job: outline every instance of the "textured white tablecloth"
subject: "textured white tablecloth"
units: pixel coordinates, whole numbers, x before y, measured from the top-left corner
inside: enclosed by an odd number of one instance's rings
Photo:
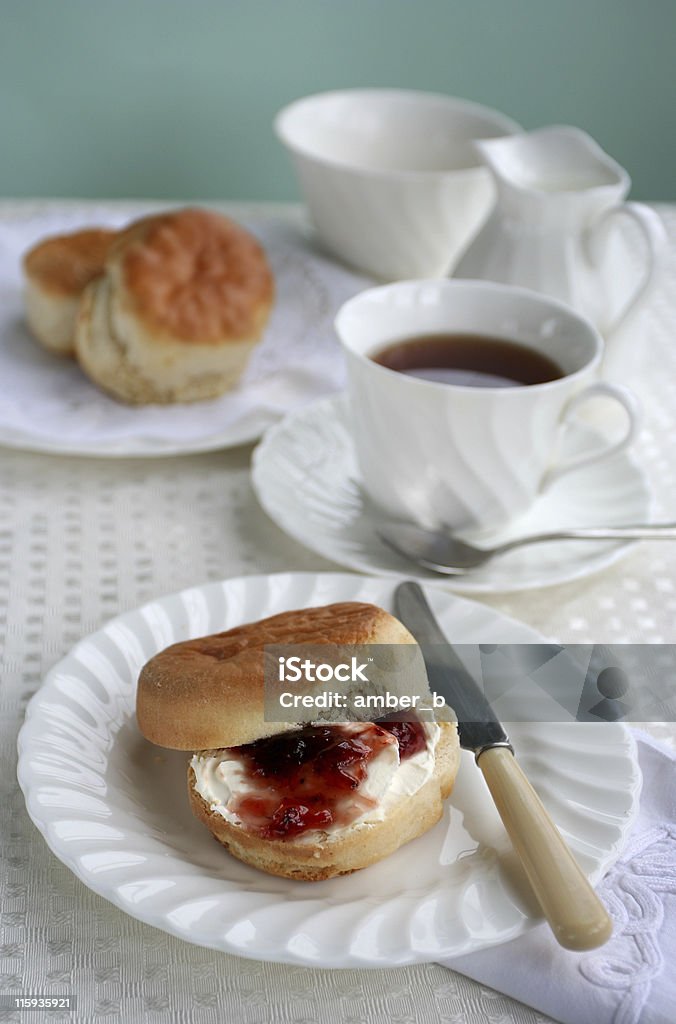
[[[187,944],[137,922],[89,891],[52,855],[27,817],[15,777],[16,737],[26,703],[47,671],[80,637],[100,627],[109,617],[178,588],[244,573],[289,570],[332,570],[336,567],[305,551],[276,528],[257,506],[248,480],[250,449],[157,460],[104,460],[42,456],[0,449],[0,876],[0,993],[70,990],[78,995],[78,1010],[69,1020],[232,1022],[239,1024],[360,1024],[373,1021],[532,1024],[549,1019],[436,964],[384,971],[322,971],[242,960]],[[487,603],[565,642],[676,642],[676,545],[642,544],[617,566],[590,579],[541,591],[489,597]],[[650,397],[639,449],[658,498],[658,515],[676,515],[676,208],[661,207],[674,247],[668,275],[642,321],[639,343],[645,350],[640,391]],[[0,203],[0,217],[22,216],[36,204]],[[654,727],[653,735],[675,738],[673,726]],[[20,1018],[0,1010],[0,1021]],[[232,207],[235,214],[261,207]],[[293,207],[274,212],[297,216]]]

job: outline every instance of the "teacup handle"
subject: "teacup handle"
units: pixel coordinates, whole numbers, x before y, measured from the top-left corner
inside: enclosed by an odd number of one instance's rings
[[[667,236],[663,223],[655,211],[642,204],[630,202],[611,207],[603,212],[594,222],[589,229],[586,236],[587,250],[591,259],[597,266],[601,263],[602,255],[598,250],[598,245],[611,221],[618,217],[623,216],[633,220],[639,227],[646,243],[646,257],[644,269],[634,293],[604,331],[607,336],[611,336],[645,298],[663,262],[666,251]]]
[[[541,493],[563,475],[616,454],[628,447],[636,436],[640,419],[640,404],[634,394],[625,387],[604,382],[596,382],[586,387],[569,401],[561,414],[560,423],[563,426],[574,410],[591,398],[602,396],[611,398],[620,404],[626,413],[627,419],[626,431],[620,440],[599,446],[594,451],[573,457],[551,467],[545,475],[540,486]]]

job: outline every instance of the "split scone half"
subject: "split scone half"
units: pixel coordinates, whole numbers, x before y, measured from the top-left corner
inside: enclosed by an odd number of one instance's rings
[[[215,635],[172,645],[150,660],[139,675],[136,716],[142,733],[155,744],[193,752],[188,765],[188,795],[193,812],[233,856],[267,873],[295,879],[316,880],[346,874],[375,863],[431,828],[442,817],[444,802],[452,790],[460,759],[456,721],[411,715],[408,720],[281,722],[265,721],[264,647],[271,644],[346,645],[416,643],[400,621],[374,605],[350,602],[283,613]]]

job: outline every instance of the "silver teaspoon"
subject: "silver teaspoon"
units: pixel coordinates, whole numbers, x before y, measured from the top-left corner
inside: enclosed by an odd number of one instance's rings
[[[572,528],[517,538],[492,547],[480,547],[458,539],[443,530],[430,530],[402,522],[386,522],[378,527],[376,532],[385,543],[399,554],[423,567],[445,575],[462,575],[485,564],[492,559],[523,546],[561,540],[587,540],[591,541],[648,539],[655,540],[676,540],[676,522],[651,524],[630,524],[622,526]]]

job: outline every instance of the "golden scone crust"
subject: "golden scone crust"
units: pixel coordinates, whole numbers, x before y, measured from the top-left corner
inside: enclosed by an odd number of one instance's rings
[[[292,723],[266,722],[264,718],[264,645],[329,643],[338,645],[415,643],[414,638],[397,619],[375,605],[357,602],[346,602],[286,612],[214,635],[174,644],[152,658],[141,671],[138,682],[136,711],[140,731],[153,743],[174,749],[199,750],[242,745],[293,727]]]
[[[328,833],[318,834],[317,841],[281,840],[263,839],[242,827],[227,821],[221,814],[212,810],[195,788],[195,775],[190,763],[188,767],[188,791],[193,812],[234,857],[269,874],[300,880],[314,881],[351,873],[379,861],[435,825],[443,815],[443,802],[452,790],[459,764],[460,752],[456,723],[440,722],[441,733],[436,750],[434,773],[416,793],[401,798],[382,822],[355,825],[334,835]]]
[[[103,272],[104,266],[115,232],[111,230],[91,228],[64,235],[49,237],[31,248],[24,257],[23,263],[25,275],[42,289],[60,295],[79,296],[86,286]]]
[[[127,302],[154,338],[168,336],[188,344],[221,344],[257,334],[268,314],[274,291],[273,277],[261,245],[248,231],[228,218],[209,210],[189,208],[140,220],[119,234],[111,254],[112,263],[118,263]]]
[[[189,402],[217,397],[237,384],[266,325],[274,297],[274,279],[262,247],[247,230],[212,210],[184,209],[142,219],[120,233],[110,251],[103,275],[86,289],[80,307],[75,336],[76,353],[81,366],[94,382],[118,399],[133,404]]]
[[[27,320],[32,333],[47,349],[58,354],[71,356],[75,354],[75,332],[80,300],[84,289],[103,272],[105,263],[115,232],[96,228],[48,238],[34,246],[24,257],[23,264],[25,279],[25,300]]]

